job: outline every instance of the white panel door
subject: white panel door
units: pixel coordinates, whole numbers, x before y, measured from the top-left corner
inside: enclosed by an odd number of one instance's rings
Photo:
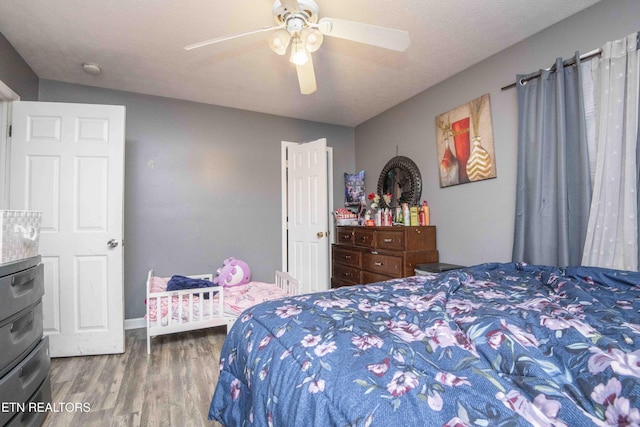
[[[290,146],[288,150],[288,169],[287,173],[288,201],[288,252],[289,272],[300,281],[303,293],[325,290],[329,288],[329,240],[328,236],[329,218],[327,183],[327,156],[326,139],[321,139],[313,142]]]
[[[120,353],[124,352],[123,269],[123,209],[125,108],[121,106],[28,102],[14,102],[10,148],[10,208],[43,211],[39,250],[44,264],[45,293],[43,301],[45,335],[49,335],[51,357]]]

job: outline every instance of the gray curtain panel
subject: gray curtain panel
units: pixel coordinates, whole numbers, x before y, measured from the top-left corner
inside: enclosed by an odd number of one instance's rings
[[[557,266],[580,265],[583,249],[591,200],[591,187],[584,108],[582,94],[579,56],[576,52],[575,64],[565,66],[559,57],[552,69],[541,71],[540,77],[523,82],[524,76],[518,76],[517,88],[519,115],[516,211],[513,256],[514,261]]]

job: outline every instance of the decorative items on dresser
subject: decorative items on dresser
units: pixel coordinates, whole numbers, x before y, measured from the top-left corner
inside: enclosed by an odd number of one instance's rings
[[[350,285],[370,283],[415,275],[414,270],[418,264],[437,263],[439,259],[436,242],[436,226],[394,226],[376,227],[338,226],[336,231],[336,242],[332,247],[332,277],[331,282],[333,288]]]
[[[46,405],[51,404],[51,389],[49,373],[50,362],[48,336],[43,338],[43,316],[42,297],[44,293],[43,264],[39,255],[28,258],[0,264],[0,401],[3,405],[0,414],[0,426],[40,426],[46,416]]]

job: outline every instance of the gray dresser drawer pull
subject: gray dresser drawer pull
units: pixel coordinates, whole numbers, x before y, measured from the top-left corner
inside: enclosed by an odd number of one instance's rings
[[[393,242],[393,239],[391,238],[388,238],[384,239],[384,241],[385,243],[389,243]]]
[[[28,314],[19,319],[12,323],[10,327],[10,331],[12,334],[20,331],[29,327],[33,324],[33,321],[34,317],[33,312],[29,312]]]
[[[382,262],[374,262],[374,265],[378,266],[382,266],[383,265]]]
[[[25,382],[27,382],[35,375],[41,370],[42,363],[42,359],[39,353],[38,355],[31,360],[26,364],[20,368],[19,377]]]
[[[36,272],[32,271],[24,274],[18,275],[13,276],[11,280],[11,286],[14,287],[23,286],[31,283],[34,281]]]

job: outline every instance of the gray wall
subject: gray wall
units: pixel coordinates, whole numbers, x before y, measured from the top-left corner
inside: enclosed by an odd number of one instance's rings
[[[225,258],[232,256],[247,262],[252,270],[253,280],[273,281],[274,270],[281,268],[281,141],[307,141],[324,137],[334,151],[335,204],[343,204],[343,172],[354,168],[354,129],[196,103],[44,80],[40,81],[39,101],[126,105],[125,188],[125,267],[125,319],[138,318],[144,316],[145,280],[148,269],[153,268],[158,275],[215,272]]]
[[[20,96],[22,100],[29,101],[33,101],[37,100],[38,92],[38,77],[29,66],[17,52],[5,37],[0,32],[0,80]]]
[[[598,48],[608,41],[619,39],[640,29],[640,0],[604,0],[590,8],[515,45],[456,75],[368,121],[356,127],[356,170],[367,170],[367,191],[375,191],[379,174],[386,162],[398,153],[413,159],[421,170],[423,181],[422,197],[430,204],[431,223],[437,226],[437,238],[441,261],[466,265],[491,261],[510,262],[513,241],[515,198],[517,142],[517,101],[515,88],[501,92],[501,88],[515,81],[515,76],[551,66],[556,57],[568,58],[578,51],[584,53]],[[439,185],[435,117],[486,93],[490,94],[492,111],[497,178],[440,189]]]
[[[280,222],[280,141],[304,141],[325,137],[334,149],[334,202],[336,207],[343,203],[343,172],[366,169],[368,191],[375,191],[379,173],[386,162],[398,153],[412,158],[420,168],[423,179],[423,198],[429,201],[432,221],[438,228],[438,244],[442,261],[466,264],[510,260],[514,221],[517,139],[517,107],[515,90],[501,91],[501,87],[513,82],[516,74],[551,66],[556,56],[569,57],[577,50],[586,52],[640,29],[640,3],[636,0],[604,0],[598,4],[470,68],[353,129],[169,99],[43,80],[39,80],[4,38],[0,36],[0,78],[26,100],[126,105],[127,109],[125,214],[125,296],[126,318],[141,317],[144,312],[144,276],[150,267],[163,274],[215,271],[226,257],[234,256],[250,263],[256,280],[269,280],[281,261]],[[497,179],[439,189],[438,180],[434,117],[485,93],[491,96],[497,171]]]

